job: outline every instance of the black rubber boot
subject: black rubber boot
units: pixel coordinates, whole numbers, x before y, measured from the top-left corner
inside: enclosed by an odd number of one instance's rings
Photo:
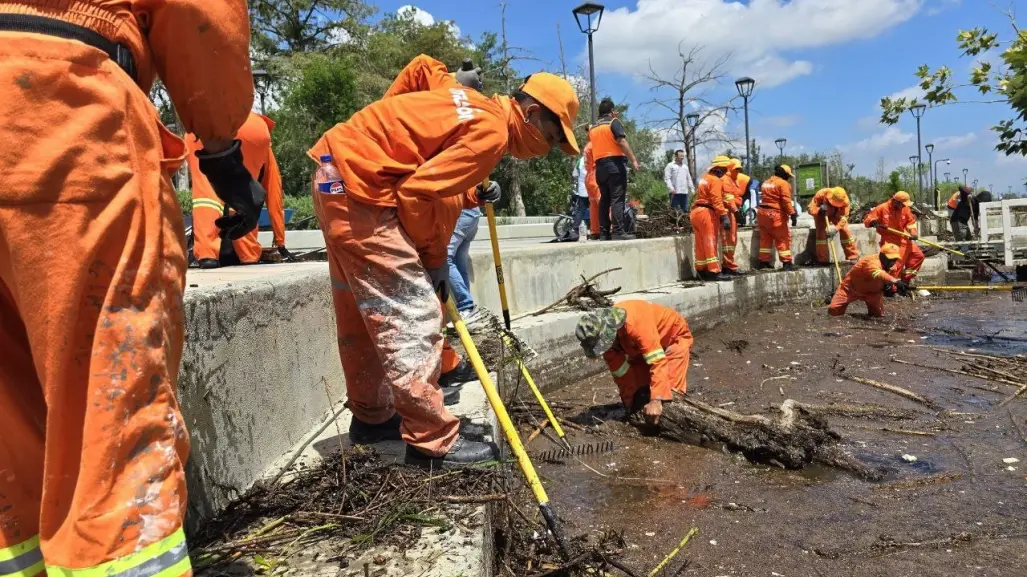
[[[701,271],[699,274],[700,279],[704,281],[716,282],[723,281],[731,281],[734,279],[730,276],[726,275],[722,273],[713,273],[706,271]]]
[[[758,264],[757,270],[768,270],[773,269],[773,265],[769,262],[760,261],[759,266]]]
[[[470,421],[465,418],[461,418],[459,431],[462,438],[475,441],[483,441],[486,436],[492,436],[493,432],[492,427],[485,424],[475,423]]]
[[[447,454],[441,457],[432,457],[407,444],[405,460],[407,464],[434,468],[466,465],[494,460],[496,456],[495,447],[489,443],[471,441],[464,438],[459,438]]]
[[[472,365],[465,360],[461,360],[457,367],[450,371],[440,375],[439,380],[439,385],[444,388],[450,387],[473,381],[477,381],[478,377]]]
[[[736,277],[740,277],[745,275],[745,273],[737,269],[724,269],[721,274]]]
[[[792,262],[785,262],[787,263],[783,263],[782,268],[783,271],[792,271],[797,270]]]
[[[402,440],[400,429],[402,419],[398,413],[393,415],[390,419],[380,424],[371,424],[361,421],[354,417],[351,422],[349,430],[350,441],[354,444],[372,444],[384,441],[394,441]]]
[[[444,399],[444,406],[452,406],[458,404],[461,398],[461,387],[458,385],[453,385],[451,386],[442,388]]]
[[[599,234],[588,234],[587,239],[587,240],[592,241],[601,239]]]
[[[619,233],[621,234],[616,234],[612,236],[612,240],[617,241],[634,240],[637,238],[635,235],[626,233]]]
[[[201,259],[196,263],[200,269],[215,269],[221,267],[220,262],[216,259],[212,259],[208,258],[206,259]]]

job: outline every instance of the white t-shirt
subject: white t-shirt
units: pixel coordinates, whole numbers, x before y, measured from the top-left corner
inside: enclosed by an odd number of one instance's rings
[[[583,155],[579,157],[579,159],[573,173],[577,180],[577,186],[575,192],[576,196],[588,198],[588,194],[585,182],[586,178],[585,159]]]
[[[688,167],[683,162],[680,166],[676,162],[672,161],[665,167],[664,176],[665,184],[668,188],[668,192],[679,194],[688,194],[694,192],[694,187]]]

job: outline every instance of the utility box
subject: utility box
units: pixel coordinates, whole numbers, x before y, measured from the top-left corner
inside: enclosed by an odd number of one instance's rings
[[[819,163],[804,164],[795,167],[795,179],[794,196],[804,203],[814,196],[818,190],[826,187],[826,183],[825,164]]]

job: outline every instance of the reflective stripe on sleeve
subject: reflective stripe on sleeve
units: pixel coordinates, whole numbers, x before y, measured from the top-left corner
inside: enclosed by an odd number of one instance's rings
[[[645,354],[644,358],[647,364],[652,364],[657,361],[665,358],[666,356],[664,349],[660,348]]]
[[[616,370],[611,372],[614,377],[618,378],[622,377],[627,374],[628,370],[630,369],[630,365],[626,359],[621,366]]]
[[[192,209],[194,210],[198,208],[210,208],[222,213],[224,208],[222,204],[215,200],[207,198],[201,198],[192,200]]]
[[[40,546],[39,536],[37,535],[25,541],[6,548],[0,548],[0,577],[34,577],[45,570]]]

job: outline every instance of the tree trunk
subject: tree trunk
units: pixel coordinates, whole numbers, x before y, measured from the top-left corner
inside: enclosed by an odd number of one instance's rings
[[[518,161],[515,160],[511,162],[510,171],[510,207],[515,216],[522,217],[526,216],[526,211],[522,195],[520,179],[519,180],[520,167]]]

